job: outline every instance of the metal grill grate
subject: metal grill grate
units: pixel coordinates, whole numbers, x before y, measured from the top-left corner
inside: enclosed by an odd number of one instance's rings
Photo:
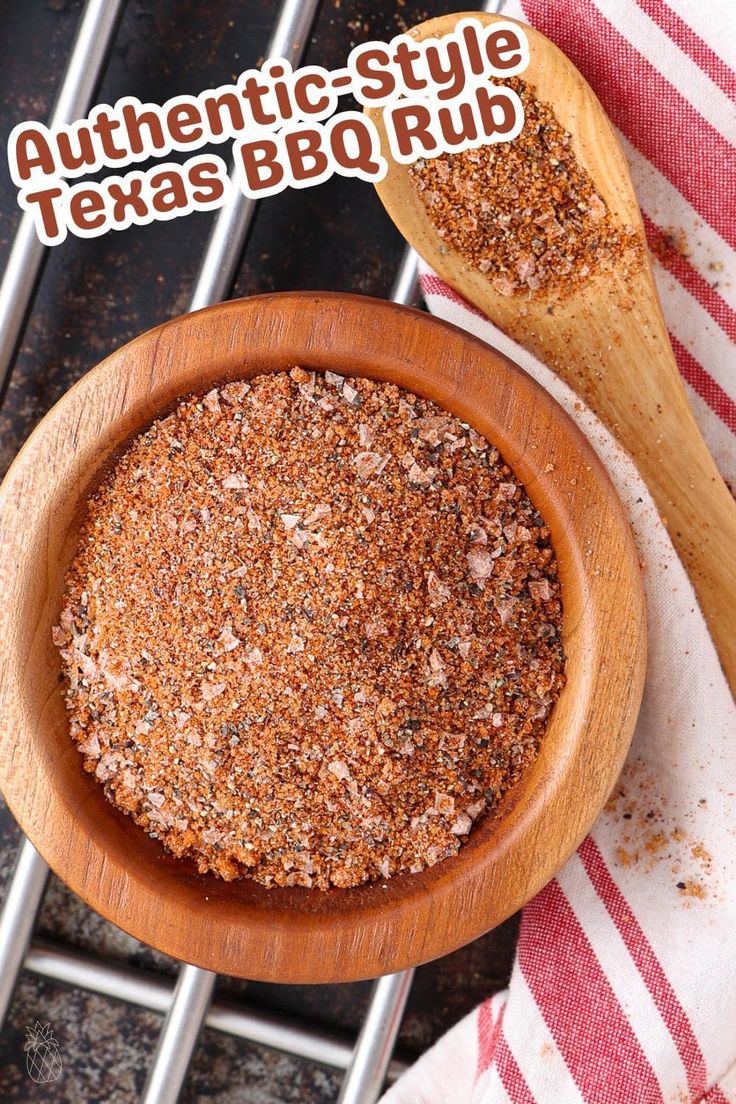
[[[217,975],[182,963],[175,985],[151,973],[106,963],[49,943],[30,942],[49,873],[46,865],[29,841],[23,840],[0,918],[0,1025],[4,1020],[21,970],[166,1014],[141,1099],[146,1104],[173,1104],[178,1099],[202,1025],[346,1072],[337,1104],[374,1104],[387,1080],[396,1079],[403,1067],[391,1057],[413,978],[413,970],[376,980],[365,1019],[355,1045],[308,1025],[211,999]],[[68,123],[86,114],[102,74],[123,7],[123,0],[87,0],[51,117],[50,127]],[[44,262],[45,249],[37,239],[30,214],[24,214],[20,220],[0,288],[0,395],[4,391]],[[230,292],[257,204],[234,189],[234,199],[217,214],[189,302],[192,311],[225,299]],[[295,67],[300,61],[321,0],[283,0],[267,51],[266,57],[287,57]],[[396,303],[410,304],[417,296],[417,257],[407,248],[389,297]],[[490,1],[481,10],[500,11],[504,0]]]

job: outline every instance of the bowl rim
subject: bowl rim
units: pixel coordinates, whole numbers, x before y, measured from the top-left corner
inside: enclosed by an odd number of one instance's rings
[[[92,908],[140,940],[175,957],[217,972],[269,981],[309,983],[355,980],[418,965],[469,942],[513,913],[550,879],[583,838],[614,786],[630,743],[643,690],[646,644],[644,596],[636,547],[614,486],[591,445],[563,409],[522,369],[475,337],[428,314],[369,297],[339,293],[289,292],[234,300],[171,320],[119,348],[79,380],[39,423],[17,456],[0,488],[0,573],[7,599],[0,609],[0,709],[8,721],[0,736],[0,788],[22,829],[53,870]],[[459,855],[423,872],[351,890],[257,890],[189,872],[105,800],[100,785],[84,775],[76,747],[60,744],[50,641],[43,639],[75,541],[76,519],[93,483],[132,437],[179,398],[223,381],[299,365],[395,381],[461,416],[497,445],[551,528],[563,589],[563,637],[576,665],[553,712],[539,757],[506,799],[502,818],[473,833]]]

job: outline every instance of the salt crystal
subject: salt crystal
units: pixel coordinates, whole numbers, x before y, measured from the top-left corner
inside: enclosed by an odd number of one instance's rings
[[[439,653],[436,649],[433,649],[430,654],[429,659],[429,666],[434,671],[439,671],[443,670],[444,665],[441,657]]]
[[[368,450],[355,455],[354,460],[358,477],[366,479],[375,474],[380,474],[389,458]]]
[[[223,682],[218,683],[214,682],[203,682],[200,687],[201,694],[203,701],[210,701],[223,693],[226,688],[226,684]]]
[[[408,476],[410,483],[421,486],[428,486],[432,481],[431,476],[420,467],[417,463],[413,463],[408,472]]]
[[[505,297],[509,297],[513,294],[515,285],[512,282],[508,277],[500,275],[492,280],[492,287],[500,294]],[[483,272],[488,270],[481,267],[486,262],[481,262],[479,267]]]
[[[427,679],[428,685],[444,689],[448,686],[444,662],[440,654],[435,648],[431,650],[428,660],[428,675]]]
[[[101,751],[99,741],[96,734],[92,733],[83,742],[78,745],[79,751],[86,755],[95,758],[99,758]]]
[[[373,432],[371,427],[366,423],[361,423],[359,426],[359,443],[364,448],[369,448],[373,440]]]
[[[502,625],[506,625],[512,618],[514,609],[517,603],[516,599],[502,599],[494,598],[494,604],[498,612],[500,620]]]
[[[232,651],[240,645],[241,641],[233,634],[229,625],[225,625],[220,634],[217,641],[223,651],[228,652]]]
[[[217,389],[213,389],[205,395],[202,400],[202,405],[211,412],[215,413],[219,413],[220,411],[219,395]]]
[[[535,257],[531,254],[525,254],[520,257],[516,264],[517,275],[522,282],[526,282],[530,276],[534,274],[536,267],[536,262]]]
[[[247,477],[241,473],[232,473],[222,478],[222,486],[226,489],[245,489],[249,486]]]
[[[469,817],[474,820],[485,810],[486,806],[485,799],[482,799],[467,807],[466,811]]]
[[[95,773],[95,777],[101,781],[106,781],[115,775],[118,765],[119,758],[115,753],[107,752],[102,755],[99,761]]]
[[[451,594],[450,588],[442,582],[436,572],[430,571],[427,576],[427,589],[431,605],[436,606],[447,600]]]
[[[597,221],[603,219],[607,213],[607,209],[604,202],[596,193],[592,193],[588,201],[588,208],[591,218]]]
[[[467,835],[472,827],[472,819],[465,813],[461,812],[450,829],[451,834],[458,836]]]
[[[552,597],[549,581],[545,579],[530,582],[527,586],[532,597],[538,600],[547,601]]]
[[[345,381],[342,390],[342,398],[351,405],[357,405],[359,398],[359,393],[349,382]]]
[[[113,689],[117,691],[123,690],[131,686],[131,681],[125,673],[121,672],[116,672],[105,668],[102,673],[106,683]]]
[[[235,381],[222,388],[220,398],[231,405],[239,405],[251,388],[250,384],[244,381]]]
[[[472,578],[477,582],[482,582],[489,578],[493,571],[494,562],[490,554],[485,549],[480,548],[472,549],[467,555],[467,560]]]
[[[310,541],[310,534],[304,529],[300,527],[297,527],[292,530],[289,536],[290,543],[300,551],[306,547]]]
[[[313,509],[305,518],[303,525],[308,526],[314,524],[314,523],[323,519],[331,514],[332,510],[331,506],[326,503],[318,503]]]
[[[455,809],[455,803],[454,798],[450,795],[440,791],[436,791],[434,797],[434,811],[440,815],[451,815]]]

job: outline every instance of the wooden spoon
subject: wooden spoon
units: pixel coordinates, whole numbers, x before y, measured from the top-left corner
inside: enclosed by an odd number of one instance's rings
[[[504,331],[558,373],[591,406],[632,456],[651,491],[695,588],[732,690],[736,687],[736,504],[718,471],[695,422],[674,357],[648,261],[634,274],[607,273],[592,278],[562,302],[539,298],[505,297],[496,291],[489,280],[439,237],[406,167],[392,160],[380,110],[371,110],[389,166],[388,176],[377,186],[378,194],[401,233],[442,278]],[[541,101],[551,104],[561,125],[571,134],[574,151],[616,220],[643,236],[641,216],[622,149],[599,101],[580,73],[556,46],[533,28],[523,25],[530,42],[531,63],[523,75]],[[458,20],[472,16],[488,25],[500,17],[484,13],[468,12],[432,19],[408,32],[419,40],[451,33]]]

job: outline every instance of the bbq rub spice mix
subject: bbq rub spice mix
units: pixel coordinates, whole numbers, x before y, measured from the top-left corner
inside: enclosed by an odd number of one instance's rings
[[[534,88],[519,77],[504,82],[518,93],[524,108],[524,125],[518,138],[429,159],[418,159],[409,169],[411,179],[442,243],[441,250],[453,249],[486,278],[498,294],[522,300],[566,298],[594,276],[615,271],[627,277],[642,267],[645,250],[638,229],[618,223],[597,191],[594,182],[576,156],[571,135],[561,126],[551,106],[537,99]]]
[[[91,501],[54,638],[64,663],[72,738],[109,799],[173,852],[228,880],[246,874],[266,886],[345,887],[423,869],[455,854],[480,819],[494,813],[502,796],[536,756],[548,716],[564,682],[559,580],[548,528],[493,445],[445,411],[390,384],[296,370],[226,385],[185,401],[136,439]]]

